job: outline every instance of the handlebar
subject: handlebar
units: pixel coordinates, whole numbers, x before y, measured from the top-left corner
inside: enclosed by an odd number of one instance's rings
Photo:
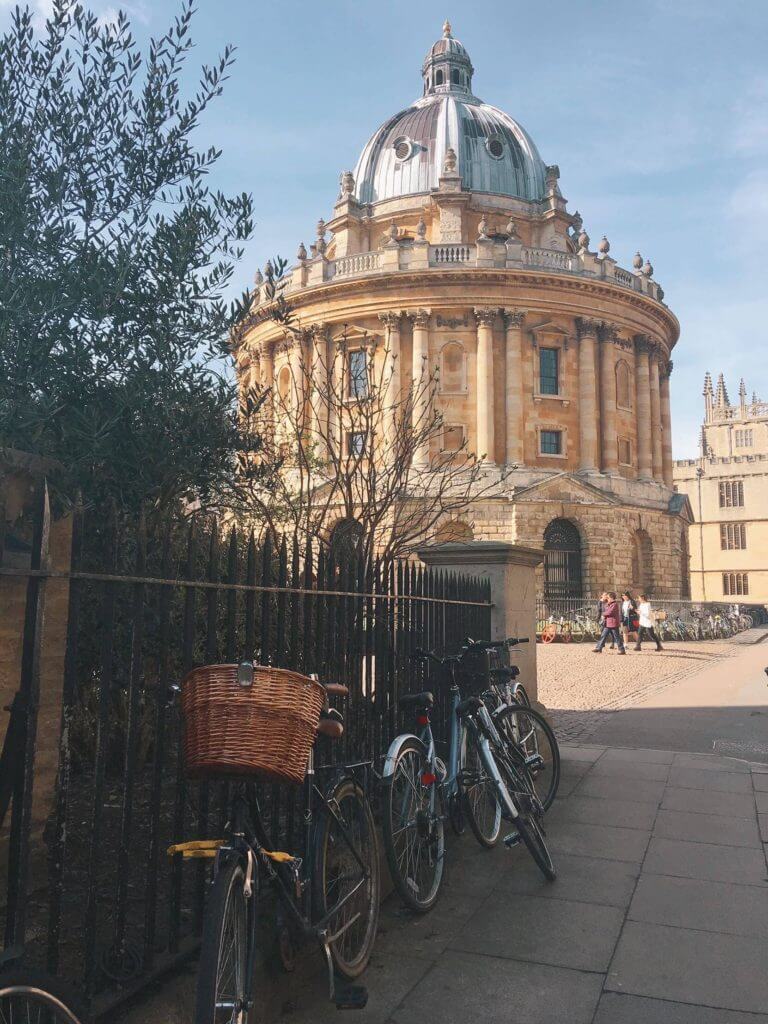
[[[468,636],[464,641],[458,653],[451,655],[438,656],[433,652],[418,648],[411,653],[410,657],[417,660],[429,660],[439,665],[444,666],[448,664],[461,662],[464,656],[471,651],[488,651],[530,642],[530,638],[524,637],[509,637],[505,639],[496,641],[476,641]]]

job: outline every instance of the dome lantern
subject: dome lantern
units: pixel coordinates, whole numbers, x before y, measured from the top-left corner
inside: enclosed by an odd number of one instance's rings
[[[442,93],[454,92],[466,95],[471,93],[473,67],[467,51],[461,42],[453,38],[450,21],[444,22],[442,38],[435,42],[426,56],[422,68],[424,87],[423,92],[424,96]]]

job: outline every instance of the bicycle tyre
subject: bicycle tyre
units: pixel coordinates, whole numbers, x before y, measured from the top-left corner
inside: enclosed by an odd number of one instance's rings
[[[20,967],[9,966],[0,973],[0,1020],[10,1022],[17,1021],[24,1022],[32,1020],[49,1022],[53,1024],[89,1024],[90,1018],[79,995],[58,978],[41,971]]]
[[[409,739],[400,747],[392,774],[382,781],[382,830],[386,857],[393,883],[403,903],[414,912],[423,913],[431,909],[438,897],[444,874],[445,852],[444,822],[438,806],[433,820],[429,806],[436,783],[425,786],[422,782],[423,772],[433,772],[426,758],[423,745],[417,739]],[[420,852],[412,857],[409,848],[398,838],[410,827],[402,824],[404,816],[408,822],[413,820],[414,845],[418,843]],[[419,867],[423,864],[425,869],[423,875],[419,875]],[[413,797],[419,802],[419,809],[414,808]],[[409,877],[405,877],[412,864],[414,869]],[[406,783],[401,797],[400,782]],[[422,859],[422,848],[427,856]]]
[[[461,800],[465,817],[478,843],[489,850],[497,844],[501,831],[502,811],[492,779],[489,775],[486,781],[471,787],[462,784]],[[464,761],[464,771],[472,771],[472,760],[477,757],[476,770],[481,770],[487,774],[481,753],[471,734],[467,732]],[[490,796],[493,800],[493,815],[483,813],[482,809],[489,801]]]
[[[357,895],[342,909],[343,921],[331,920],[328,927],[333,933],[357,911],[360,919],[329,945],[335,967],[346,978],[355,979],[364,971],[369,961],[376,935],[380,895],[379,854],[374,822],[370,806],[361,788],[352,778],[344,777],[334,785],[328,799],[332,803],[362,858],[370,869],[370,876]],[[356,883],[359,879],[350,878],[348,867],[359,873],[360,869],[334,817],[323,809],[315,830],[313,897],[316,919],[321,919],[344,896],[342,891],[338,897],[333,890],[352,880]]]
[[[549,881],[555,881],[557,874],[537,817],[534,815],[520,814],[514,824],[534,861],[544,876]]]
[[[194,1024],[248,1024],[249,1011],[243,1008],[247,983],[246,975],[248,955],[248,910],[244,893],[245,873],[241,860],[233,860],[218,869],[206,903],[197,979]],[[232,980],[221,977],[229,962],[225,945],[230,932],[233,940]],[[235,1007],[217,1007],[217,1003],[231,1001],[235,1003]],[[224,990],[232,984],[232,992]]]
[[[544,716],[532,708],[515,707],[509,704],[494,716],[495,725],[501,737],[507,741],[507,748],[514,761],[520,756],[517,749],[521,734],[524,738],[533,735],[533,742],[528,740],[529,749],[525,748],[525,757],[537,754],[543,757],[547,768],[538,772],[528,771],[532,779],[534,790],[545,811],[551,806],[557,793],[561,774],[561,759],[558,741],[552,728]],[[536,734],[536,729],[543,735],[552,758],[549,762],[546,751],[542,752],[539,748],[541,741]],[[546,784],[536,784],[537,778],[541,778]]]
[[[513,699],[519,706],[530,708],[531,704],[530,699],[527,692],[522,684],[516,684],[513,691]]]

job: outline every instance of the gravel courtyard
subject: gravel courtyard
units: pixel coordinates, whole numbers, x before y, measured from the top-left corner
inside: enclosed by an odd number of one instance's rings
[[[765,627],[759,627],[723,641],[673,642],[666,644],[663,652],[656,652],[652,644],[644,643],[642,652],[635,652],[629,647],[626,657],[606,649],[600,656],[591,652],[592,644],[537,644],[538,682],[538,699],[548,708],[560,740],[575,740],[587,735],[601,712],[623,708],[677,680],[701,670],[738,652],[744,643],[753,643],[766,632]]]

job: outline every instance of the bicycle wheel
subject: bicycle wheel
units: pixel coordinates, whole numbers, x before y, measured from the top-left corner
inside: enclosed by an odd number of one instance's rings
[[[199,1024],[247,1024],[249,1015],[245,1005],[247,987],[248,937],[248,915],[244,890],[245,876],[240,860],[223,865],[217,872],[208,899],[205,912],[198,972],[194,1023]]]
[[[553,730],[544,717],[532,708],[508,706],[499,711],[494,717],[497,730],[506,743],[507,751],[514,762],[521,758],[525,760],[525,768],[531,777],[535,791],[545,811],[550,807],[556,795],[559,785],[561,769],[559,746]]]
[[[492,848],[498,842],[501,826],[501,808],[496,792],[493,780],[486,769],[477,746],[470,734],[466,734],[463,772],[462,777],[462,800],[465,816],[476,839],[483,847]]]
[[[12,967],[0,974],[0,1023],[5,1024],[86,1024],[87,1018],[77,995],[57,978],[38,971]]]
[[[338,937],[329,945],[336,968],[345,978],[357,978],[367,966],[375,939],[379,908],[380,886],[378,850],[374,823],[369,804],[360,786],[352,778],[344,778],[336,784],[327,799],[336,813],[323,809],[315,832],[314,883],[314,901],[317,920],[323,917],[346,898],[350,897],[329,920],[328,929]]]
[[[393,883],[404,903],[415,912],[424,912],[430,909],[437,899],[444,872],[444,825],[434,778],[424,785],[424,779],[433,775],[431,766],[425,757],[423,745],[414,738],[405,742],[399,751],[392,775],[384,778],[382,794],[382,827],[385,851]]]
[[[514,820],[513,825],[540,870],[547,880],[552,881],[556,878],[556,872],[545,840],[540,818],[543,812],[537,797],[531,793],[529,782],[525,773],[519,772],[507,757],[494,755],[494,760],[504,783],[509,791],[518,811],[518,815]]]
[[[522,684],[515,684],[512,696],[515,703],[521,706],[531,708],[530,699],[526,690]]]

